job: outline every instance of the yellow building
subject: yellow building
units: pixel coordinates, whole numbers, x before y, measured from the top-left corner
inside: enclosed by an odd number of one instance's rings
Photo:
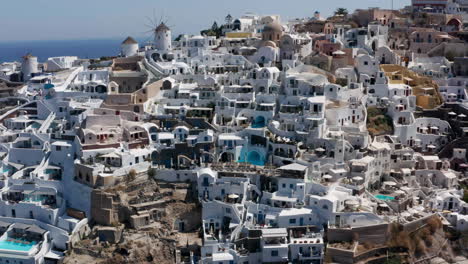
[[[423,76],[421,76],[414,72],[402,66],[398,65],[381,65],[380,67],[385,73],[389,80],[389,84],[404,84],[408,85],[412,87],[412,92],[416,97],[416,102],[417,106],[426,109],[433,109],[442,104],[443,102],[442,98],[439,92],[438,85],[430,78]]]
[[[252,33],[248,32],[227,32],[226,35],[227,38],[250,38],[252,37]]]

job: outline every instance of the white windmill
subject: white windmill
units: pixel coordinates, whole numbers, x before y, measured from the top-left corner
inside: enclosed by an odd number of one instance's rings
[[[150,32],[151,36],[147,40],[149,44],[151,44],[157,50],[166,52],[172,49],[172,37],[171,30],[168,24],[168,19],[164,19],[162,14],[159,19],[156,19],[155,11],[153,11],[153,18],[147,17],[148,23],[144,25],[150,29],[144,33],[149,34]],[[149,41],[152,40],[152,42]]]

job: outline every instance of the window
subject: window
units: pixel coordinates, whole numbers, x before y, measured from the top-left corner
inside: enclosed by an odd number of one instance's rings
[[[278,256],[278,251],[277,250],[273,250],[272,252],[271,250],[271,256],[274,257]]]
[[[291,224],[295,224],[296,223],[296,219],[295,218],[293,219],[289,219],[289,223]]]
[[[227,214],[230,214],[231,213],[231,209],[230,208],[226,208],[225,210]]]

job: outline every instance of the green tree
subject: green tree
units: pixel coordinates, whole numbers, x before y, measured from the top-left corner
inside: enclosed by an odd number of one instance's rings
[[[211,28],[212,31],[217,32],[219,29],[218,25],[216,21],[215,20]]]
[[[346,8],[337,8],[335,12],[335,15],[341,15],[345,16],[348,15],[349,12],[348,11]]]
[[[179,36],[175,38],[175,41],[180,41],[183,35],[181,33]]]

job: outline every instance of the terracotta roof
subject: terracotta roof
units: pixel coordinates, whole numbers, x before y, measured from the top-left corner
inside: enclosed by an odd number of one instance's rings
[[[129,36],[130,37],[128,37],[121,43],[124,44],[138,44],[138,42],[133,38]]]

